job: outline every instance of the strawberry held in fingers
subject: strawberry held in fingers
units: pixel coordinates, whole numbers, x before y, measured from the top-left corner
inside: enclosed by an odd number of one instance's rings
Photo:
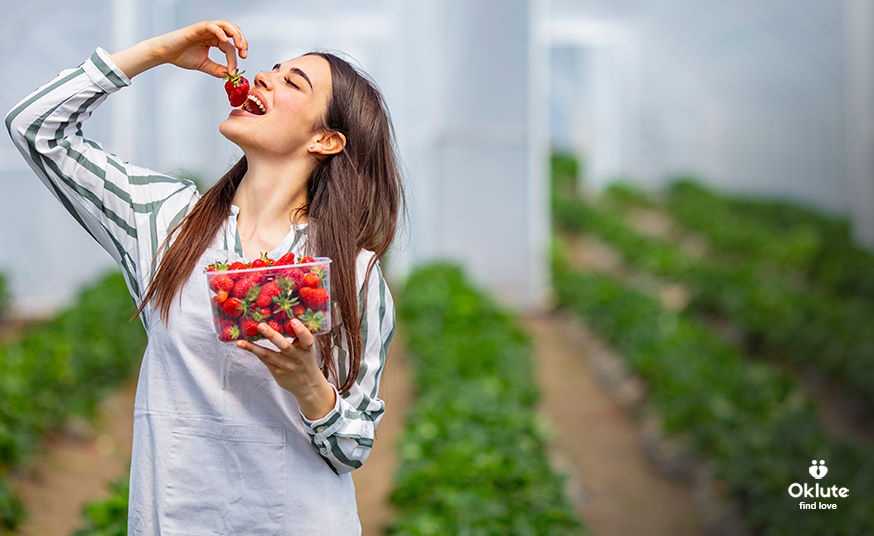
[[[225,77],[226,81],[224,86],[227,93],[230,104],[234,107],[240,107],[247,99],[250,87],[249,82],[246,78],[242,76],[243,71],[239,71],[234,74],[226,73]]]

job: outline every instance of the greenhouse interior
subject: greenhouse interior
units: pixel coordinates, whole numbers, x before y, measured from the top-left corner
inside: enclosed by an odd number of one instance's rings
[[[120,52],[200,21],[229,21],[247,36],[249,53],[237,61],[262,97],[273,65],[312,52],[337,54],[369,80],[383,99],[404,191],[394,228],[382,219],[379,234],[392,238],[379,262],[381,345],[364,344],[340,321],[323,337],[316,304],[300,319],[321,342],[331,341],[341,374],[372,383],[369,401],[384,405],[354,452],[366,452],[348,475],[330,465],[344,450],[324,451],[300,404],[300,421],[275,423],[288,451],[302,448],[331,479],[354,485],[357,533],[369,535],[874,535],[874,235],[874,3],[867,0],[382,0],[337,2],[189,0],[37,0],[4,6],[0,42],[10,74],[0,97],[8,133],[0,141],[0,183],[7,192],[0,230],[0,534],[86,536],[150,534],[164,523],[171,534],[241,534],[231,523],[234,495],[219,495],[209,530],[164,513],[164,491],[133,479],[145,387],[155,371],[146,361],[164,342],[137,309],[143,290],[114,234],[125,222],[98,223],[111,201],[125,200],[154,231],[162,205],[130,200],[143,176],[119,185],[108,178],[118,170],[144,169],[201,199],[245,155],[223,128],[234,120],[221,78],[167,64],[127,78]],[[333,259],[334,278],[314,270],[337,299],[325,312],[359,309],[361,333],[368,327],[359,261],[357,294],[353,260]],[[251,512],[252,534],[310,533],[288,487],[289,503],[268,523]],[[221,322],[236,321],[218,307],[208,333],[221,354],[206,362],[252,357],[225,340]],[[73,77],[98,93],[54,129],[55,116],[86,97],[55,95]],[[360,227],[344,239],[357,250],[374,248],[361,238],[378,201],[357,196]],[[290,408],[299,402],[271,368],[254,361],[264,392],[282,392]],[[332,386],[339,416],[369,409],[338,383]],[[220,393],[228,405],[268,406],[231,387]],[[155,524],[140,517],[143,489],[157,496]],[[70,144],[78,141],[106,158],[98,165]],[[98,191],[78,181],[76,173],[102,179]],[[269,318],[241,305],[252,326]],[[147,248],[148,236],[130,231],[135,248]],[[251,270],[255,257],[228,243]],[[103,108],[90,116],[96,96],[109,93]],[[323,503],[340,509],[345,499],[324,495]],[[364,175],[354,162],[346,188]],[[328,193],[304,186],[308,202]],[[214,47],[209,57],[224,66],[225,56]],[[360,352],[337,347],[358,340]]]

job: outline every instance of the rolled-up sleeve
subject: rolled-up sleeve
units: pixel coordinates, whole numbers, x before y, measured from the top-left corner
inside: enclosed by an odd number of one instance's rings
[[[363,351],[359,373],[356,381],[349,392],[342,396],[337,393],[334,408],[325,416],[317,420],[310,420],[301,414],[304,426],[315,447],[328,464],[339,474],[349,472],[362,466],[372,450],[376,429],[384,413],[385,405],[378,392],[388,349],[395,332],[396,322],[394,303],[379,262],[377,260],[365,289],[362,284],[359,294],[359,303],[363,303],[364,291],[368,292],[366,310],[362,311],[361,336],[363,343]],[[335,337],[335,348],[339,349],[338,363],[345,363],[347,346],[336,342],[345,342],[345,334],[341,332],[340,337]],[[359,256],[358,269],[359,282],[363,279],[363,271],[370,256]]]

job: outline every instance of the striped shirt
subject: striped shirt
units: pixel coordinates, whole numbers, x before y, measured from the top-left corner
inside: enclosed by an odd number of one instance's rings
[[[304,417],[292,395],[279,386],[259,359],[231,344],[219,342],[213,328],[203,267],[214,260],[245,260],[236,223],[239,208],[233,205],[227,220],[185,284],[165,326],[150,304],[141,317],[149,340],[140,371],[136,398],[129,520],[129,534],[192,534],[203,528],[210,534],[354,534],[360,532],[350,471],[361,466],[369,455],[384,408],[378,389],[388,347],[395,331],[395,308],[378,260],[365,286],[364,274],[374,252],[362,249],[355,260],[363,350],[360,372],[350,392],[337,398],[333,410],[315,422]],[[139,304],[154,269],[152,261],[169,230],[191,210],[200,196],[193,182],[133,165],[84,137],[81,126],[108,95],[132,83],[100,47],[81,66],[64,71],[17,104],[4,120],[13,140],[37,176],[81,226],[115,259],[122,271],[132,298]],[[299,257],[307,253],[307,224],[292,225],[287,236],[269,253],[274,259],[291,250]],[[334,329],[334,356],[344,380],[349,350],[345,329]],[[267,340],[260,343],[275,349]]]

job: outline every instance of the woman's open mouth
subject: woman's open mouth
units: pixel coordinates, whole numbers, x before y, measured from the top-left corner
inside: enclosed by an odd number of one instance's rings
[[[249,113],[256,115],[263,115],[266,113],[266,109],[261,101],[255,95],[249,94],[245,102],[242,104],[241,109]]]

